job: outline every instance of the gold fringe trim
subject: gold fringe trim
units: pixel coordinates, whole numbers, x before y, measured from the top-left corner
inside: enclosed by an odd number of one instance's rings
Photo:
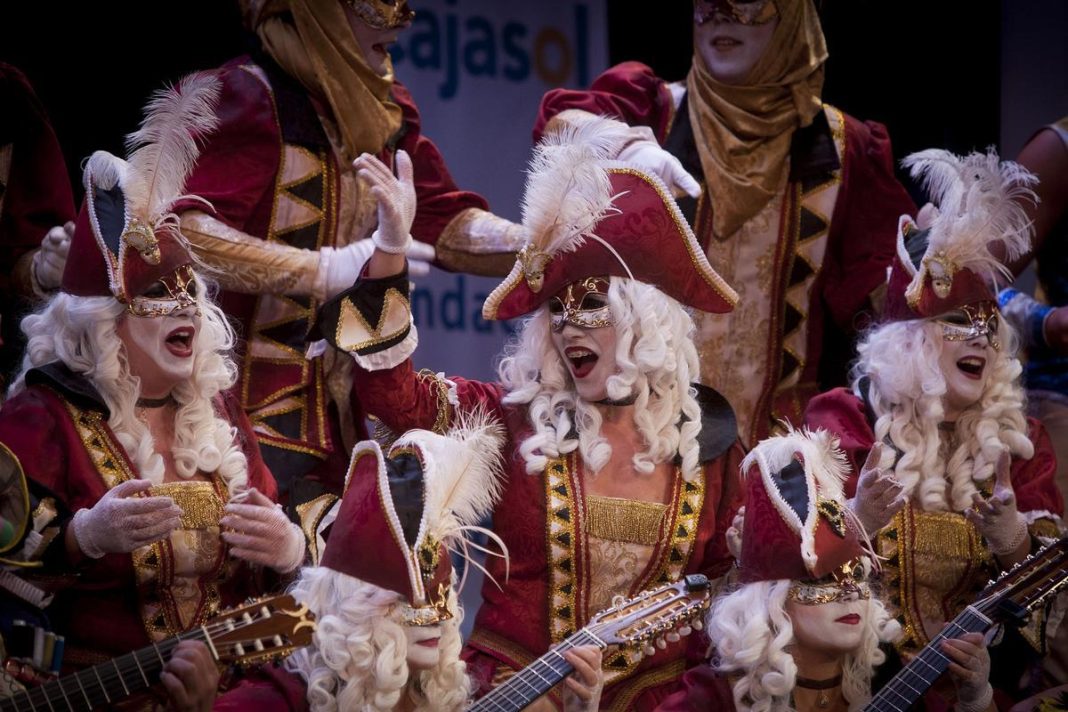
[[[668,508],[665,504],[620,498],[586,495],[587,516],[585,523],[585,531],[591,536],[606,540],[650,546],[657,545],[663,520]]]

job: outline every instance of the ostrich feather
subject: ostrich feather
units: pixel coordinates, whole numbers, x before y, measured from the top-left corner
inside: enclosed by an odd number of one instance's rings
[[[576,125],[569,125],[545,136],[535,149],[528,170],[528,178],[522,206],[523,223],[534,246],[540,251],[552,254],[576,250],[594,227],[612,208],[609,177],[601,163],[613,157],[629,137],[626,124],[606,118],[598,118]]]
[[[807,428],[796,429],[787,423],[783,423],[787,430],[785,434],[768,438],[760,442],[747,456],[741,466],[743,473],[747,472],[753,463],[757,462],[758,453],[771,472],[777,472],[790,464],[799,452],[803,457],[806,471],[810,472],[819,488],[821,497],[825,499],[844,499],[843,486],[849,467],[845,454],[840,450],[838,438],[822,428],[812,432]]]
[[[991,147],[985,154],[977,152],[961,157],[941,149],[930,149],[913,154],[904,159],[903,165],[921,183],[938,210],[930,225],[928,255],[941,252],[959,268],[966,268],[994,281],[1000,276],[1010,276],[1003,262],[1010,262],[1030,250],[1033,229],[1022,205],[1023,200],[1037,200],[1033,189],[1038,178],[1017,163],[1001,160]],[[1000,242],[1004,255],[999,257],[991,252],[993,242]]]
[[[214,74],[196,73],[184,78],[175,86],[156,92],[146,108],[146,115],[138,131],[128,135],[126,145],[131,174],[137,179],[128,181],[125,187],[128,198],[137,209],[141,218],[150,224],[156,224],[169,213],[174,203],[183,196],[185,184],[199,154],[197,140],[214,130],[219,122],[214,111],[220,92],[220,82]]]
[[[98,150],[93,153],[85,163],[83,173],[83,183],[86,190],[91,190],[90,180],[97,187],[104,190],[110,190],[117,185],[121,186],[125,189],[130,180],[128,164],[121,159],[106,151]]]

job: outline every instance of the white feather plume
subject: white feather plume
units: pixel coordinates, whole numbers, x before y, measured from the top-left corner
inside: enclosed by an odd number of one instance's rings
[[[814,478],[821,498],[844,501],[843,485],[849,469],[848,461],[839,446],[839,440],[835,435],[824,429],[812,431],[807,428],[796,429],[787,423],[783,423],[787,433],[768,438],[760,442],[747,456],[741,465],[743,474],[748,472],[752,464],[762,459],[771,472],[777,472],[793,462],[796,453],[802,454],[806,471]]]
[[[98,150],[93,153],[85,163],[83,170],[83,183],[87,192],[95,186],[103,190],[111,190],[117,185],[125,187],[129,180],[129,172],[128,163],[106,151]]]
[[[131,177],[137,176],[124,186],[128,201],[135,207],[140,217],[149,224],[155,225],[170,212],[172,206],[184,193],[185,183],[196,162],[199,152],[197,141],[217,127],[218,121],[214,108],[218,100],[221,86],[219,79],[211,73],[195,73],[185,77],[175,86],[156,92],[146,108],[146,114],[139,130],[129,135],[126,144]]]
[[[1000,276],[1010,277],[1004,262],[1009,262],[1030,250],[1033,228],[1021,204],[1022,200],[1037,200],[1032,187],[1038,181],[1035,176],[1015,162],[1001,160],[991,147],[985,154],[977,152],[961,157],[941,149],[930,149],[907,156],[902,163],[924,187],[931,201],[939,208],[930,225],[927,254],[942,253],[959,268],[966,268],[994,282]],[[1001,258],[991,253],[990,248],[995,241],[1002,242],[1004,254]]]
[[[628,126],[618,121],[606,118],[598,118],[575,125],[569,124],[545,136],[535,149],[528,170],[528,178],[522,206],[523,224],[534,246],[540,251],[552,254],[576,250],[594,227],[612,208],[609,177],[602,163],[614,157],[628,137]]]

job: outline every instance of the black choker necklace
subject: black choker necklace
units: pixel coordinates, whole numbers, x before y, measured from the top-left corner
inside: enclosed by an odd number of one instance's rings
[[[823,680],[817,680],[803,677],[798,674],[795,681],[796,686],[819,691],[816,701],[817,708],[824,709],[830,706],[832,700],[827,691],[839,687],[842,680],[842,674],[840,673],[834,677]]]
[[[135,405],[139,408],[159,408],[173,403],[176,401],[171,393],[166,396],[161,398],[138,398]]]

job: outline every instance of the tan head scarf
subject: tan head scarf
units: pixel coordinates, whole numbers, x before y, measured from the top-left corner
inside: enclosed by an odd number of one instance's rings
[[[779,23],[766,50],[743,84],[725,85],[713,79],[696,49],[687,81],[688,108],[713,210],[713,231],[721,239],[734,234],[745,222],[759,212],[783,185],[788,171],[788,158],[793,132],[798,128],[809,125],[822,107],[820,96],[827,52],[822,30],[812,0],[774,0],[779,12]]]
[[[379,76],[368,64],[355,40],[342,3],[335,0],[281,0],[268,3],[255,20],[255,29],[269,55],[286,71],[318,98],[328,104],[336,121],[344,147],[346,164],[364,152],[377,154],[401,125],[401,108],[389,99],[394,77],[391,64],[386,78]]]

